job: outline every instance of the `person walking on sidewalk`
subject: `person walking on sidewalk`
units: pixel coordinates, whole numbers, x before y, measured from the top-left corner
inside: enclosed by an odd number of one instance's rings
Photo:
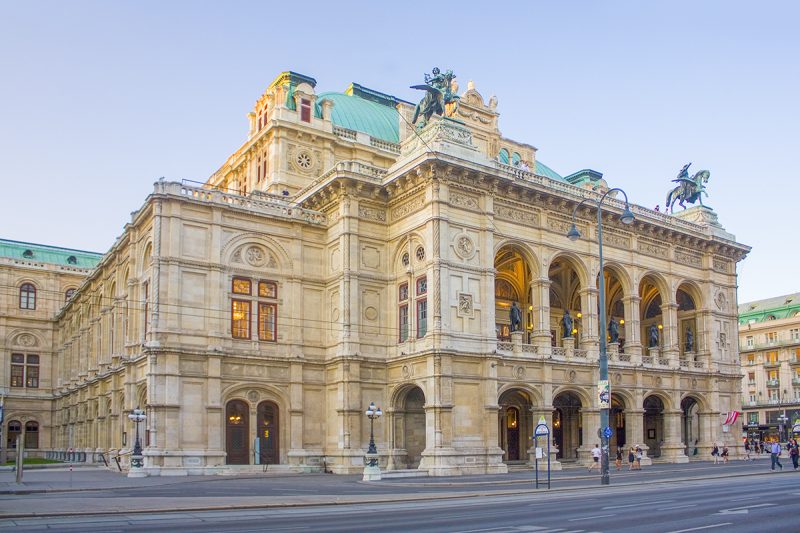
[[[629,470],[633,470],[634,463],[635,459],[635,452],[633,447],[630,447],[629,450],[628,456]]]
[[[712,449],[711,454],[713,458],[713,464],[718,464],[718,461],[720,453],[718,445],[715,442]]]
[[[727,464],[729,459],[728,460],[729,452],[727,445],[723,445],[723,448],[721,454],[722,459],[724,464]]]
[[[622,448],[618,446],[616,452],[616,457],[615,461],[616,469],[617,471],[621,470],[622,462],[622,458],[623,452]]]
[[[781,451],[781,446],[779,442],[776,441],[771,444],[771,470],[774,471],[776,464],[782,471],[782,465],[779,460],[779,458]]]
[[[635,448],[635,462],[636,470],[641,470],[641,461],[643,457],[643,453],[641,448],[637,445]]]
[[[600,463],[599,463],[602,452],[598,444],[597,443],[591,451],[593,462],[588,469],[590,472],[596,466],[600,471]]]
[[[745,455],[743,459],[743,460],[748,461],[753,461],[750,454],[751,453],[751,449],[750,442],[746,439],[744,443]]]
[[[791,439],[788,445],[789,447],[789,454],[793,465],[793,469],[796,470],[798,469],[798,463],[800,451],[798,447],[798,443],[796,439]]]

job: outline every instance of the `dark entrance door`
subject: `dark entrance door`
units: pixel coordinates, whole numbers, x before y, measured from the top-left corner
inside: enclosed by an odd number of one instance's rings
[[[266,465],[279,463],[279,436],[278,413],[277,405],[271,402],[265,401],[258,404],[258,434],[260,446],[259,452],[260,464]]]
[[[514,407],[510,407],[507,411],[507,436],[508,458],[509,461],[517,461],[520,459],[519,446],[519,410]]]
[[[226,440],[227,464],[249,464],[249,410],[245,402],[238,400],[233,400],[227,403],[226,412]]]

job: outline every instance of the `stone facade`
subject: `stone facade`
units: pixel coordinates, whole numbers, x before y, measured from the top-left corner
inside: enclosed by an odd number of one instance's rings
[[[505,472],[509,463],[531,461],[533,428],[542,415],[554,430],[554,462],[587,460],[601,421],[597,395],[599,344],[597,227],[594,207],[578,210],[577,225],[585,239],[567,240],[573,208],[584,198],[599,199],[608,186],[593,177],[576,186],[539,164],[535,148],[500,136],[495,98],[487,104],[471,83],[454,118],[435,119],[418,133],[409,123],[413,105],[354,84],[344,93],[316,93],[314,79],[294,73],[282,73],[255,104],[247,140],[201,188],[161,181],[133,217],[120,238],[55,319],[51,437],[53,454],[70,448],[122,455],[133,446],[133,428],[126,415],[138,405],[146,410],[144,471],[154,476],[206,473],[260,463],[278,470],[360,472],[371,429],[363,410],[373,400],[385,413],[374,425],[381,467],[392,469],[419,468],[433,475]],[[642,445],[650,456],[679,463],[723,440],[719,414],[741,405],[741,377],[733,329],[736,324],[736,263],[750,250],[721,228],[713,211],[700,206],[672,216],[631,205],[637,221],[628,227],[618,220],[625,204],[611,194],[602,204],[607,314],[621,320],[621,342],[609,345],[613,445]],[[509,332],[509,307],[516,300],[523,311],[523,331]],[[561,317],[566,309],[575,317],[573,331],[563,331]],[[659,332],[653,347],[646,346],[651,325]]]

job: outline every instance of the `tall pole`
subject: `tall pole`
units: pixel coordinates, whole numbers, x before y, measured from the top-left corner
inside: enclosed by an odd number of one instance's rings
[[[629,209],[627,195],[622,189],[614,188],[605,192],[599,200],[584,198],[573,210],[572,225],[566,236],[571,240],[577,240],[581,236],[575,224],[577,211],[585,202],[590,201],[595,203],[597,207],[598,244],[599,264],[599,281],[598,285],[599,293],[599,371],[598,394],[600,405],[601,472],[601,485],[610,485],[609,464],[609,438],[605,430],[609,428],[610,388],[608,388],[608,396],[604,398],[602,394],[608,386],[608,366],[606,332],[606,306],[602,236],[602,204],[608,194],[613,191],[620,191],[625,196],[625,207],[620,219],[625,225],[633,222],[634,216]]]

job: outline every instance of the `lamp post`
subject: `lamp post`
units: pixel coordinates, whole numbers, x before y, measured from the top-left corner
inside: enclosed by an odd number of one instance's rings
[[[776,418],[779,422],[778,443],[783,442],[783,438],[787,421],[789,420],[786,414],[785,406],[783,404],[785,399],[786,391],[785,389],[782,394],[779,398],[779,411],[783,410],[782,411],[781,415]],[[788,442],[788,434],[786,439]]]
[[[378,418],[383,414],[380,408],[375,406],[374,402],[371,402],[365,413],[370,421],[370,439],[367,454],[368,461],[365,465],[363,476],[363,481],[373,481],[381,479],[380,469],[378,465],[378,454],[374,440],[374,420]]]
[[[131,456],[131,471],[128,473],[133,477],[137,477],[140,475],[143,464],[143,458],[139,432],[139,424],[147,418],[143,410],[142,410],[137,406],[128,416],[129,419],[135,423],[135,440],[133,452]]]
[[[574,241],[582,237],[575,224],[577,211],[585,202],[594,202],[597,207],[597,219],[599,266],[599,306],[600,322],[598,327],[600,344],[599,365],[600,369],[598,389],[605,389],[608,385],[608,364],[606,334],[606,312],[604,270],[602,239],[602,205],[607,195],[613,191],[620,191],[625,198],[625,206],[620,218],[621,222],[627,225],[632,223],[635,217],[630,210],[627,195],[623,189],[613,188],[605,192],[599,200],[585,198],[573,209],[572,224],[567,236],[570,240]],[[609,450],[608,444],[610,435],[605,432],[609,425],[610,389],[607,398],[601,398],[600,420],[601,430],[601,486],[610,484],[609,471]]]

